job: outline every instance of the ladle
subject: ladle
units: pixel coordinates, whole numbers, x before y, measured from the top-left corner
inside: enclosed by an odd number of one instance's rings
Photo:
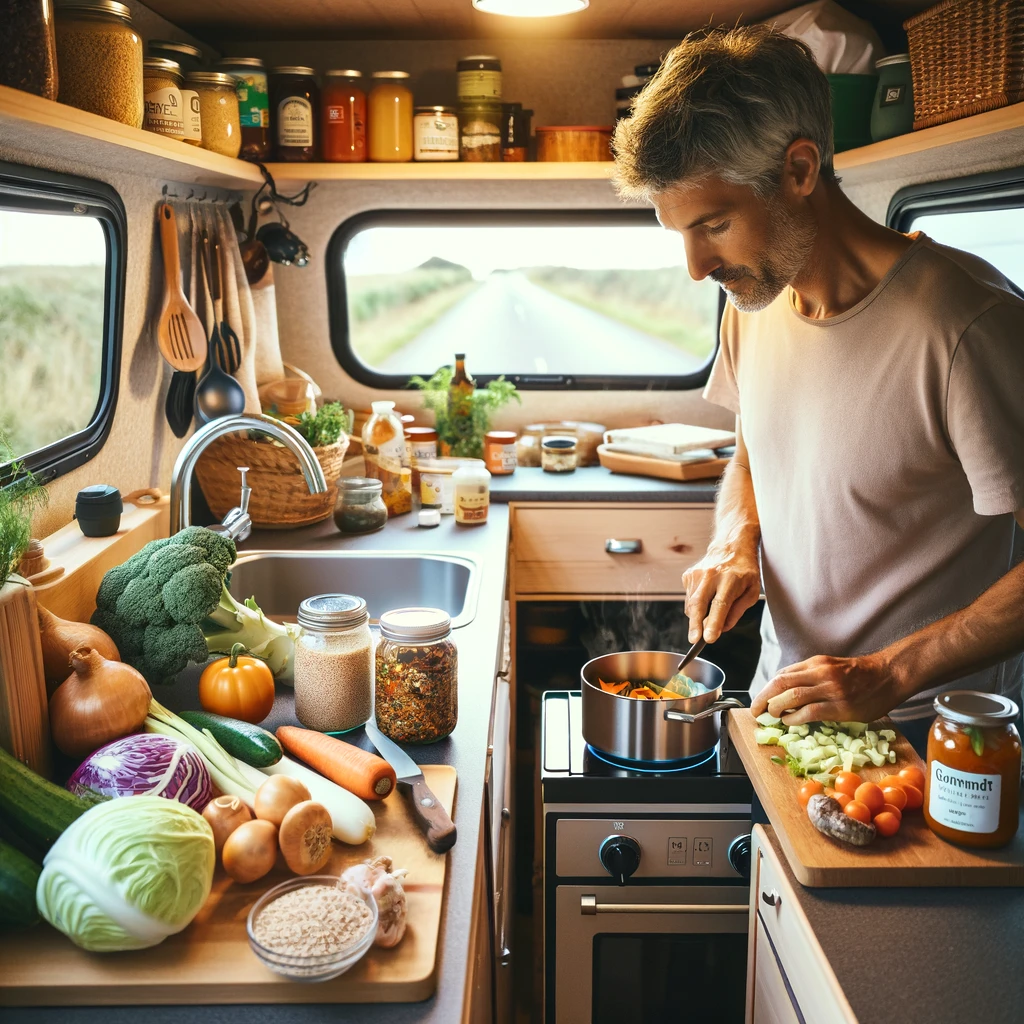
[[[240,415],[245,409],[245,393],[237,380],[225,372],[221,365],[222,352],[220,342],[218,338],[216,343],[209,345],[209,357],[206,371],[196,386],[194,401],[194,413],[198,424],[204,425],[217,418],[228,415]]]

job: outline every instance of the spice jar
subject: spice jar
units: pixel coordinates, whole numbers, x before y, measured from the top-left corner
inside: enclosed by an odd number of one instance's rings
[[[461,464],[461,460],[449,459],[425,459],[417,461],[416,468],[419,479],[419,489],[421,505],[428,509],[437,509],[443,514],[454,514],[454,486],[452,478],[455,471]]]
[[[457,92],[459,103],[496,102],[500,103],[502,96],[502,71],[499,57],[491,55],[474,55],[459,60],[457,64]]]
[[[239,109],[239,118],[241,129],[241,145],[240,156],[244,159],[255,161],[266,161],[271,153],[268,80],[262,59],[253,57],[236,57],[219,60],[217,69],[230,74],[234,78]]]
[[[410,464],[414,460],[427,460],[436,459],[438,454],[438,435],[437,430],[431,427],[412,426],[404,428],[405,437]]]
[[[387,525],[388,511],[382,497],[382,482],[377,479],[362,477],[340,479],[338,483],[339,498],[334,513],[335,522],[340,532],[348,534],[361,534],[375,532]]]
[[[1021,759],[1021,742],[1015,723],[1019,713],[1018,706],[1006,696],[959,689],[942,693],[933,701],[937,716],[930,728],[927,749],[927,766],[923,810],[926,823],[940,837],[963,846],[978,847],[998,847],[1008,844],[1018,830]]]
[[[484,443],[484,452],[486,468],[493,475],[508,475],[513,474],[517,466],[517,434],[513,431],[490,431],[485,434]]]
[[[128,6],[113,0],[83,0],[79,2],[61,4],[56,11],[56,45],[59,74],[58,101],[141,129],[144,119],[143,64],[142,40],[133,30]]]
[[[459,107],[460,135],[460,156],[463,161],[484,162],[500,162],[502,158],[501,141],[501,127],[502,113],[501,104],[477,102],[471,105],[465,104]]]
[[[912,131],[914,118],[910,56],[905,53],[883,58],[875,62],[879,77],[870,120],[870,133],[873,141],[879,141]]]
[[[325,73],[325,80],[321,95],[321,144],[323,159],[330,162],[363,162],[367,158],[366,142],[367,98],[361,86],[362,73],[357,70],[330,70]]]
[[[415,107],[414,126],[414,160],[419,161],[457,161],[459,157],[459,123],[456,108],[443,106]]]
[[[521,103],[502,104],[501,138],[502,158],[503,162],[526,162],[528,155],[532,110],[524,110]]]
[[[370,161],[387,162],[406,162],[413,159],[413,95],[405,83],[410,78],[406,71],[378,71],[371,74],[375,82],[368,99],[368,151]]]
[[[428,743],[445,738],[455,729],[458,713],[458,662],[456,646],[450,637],[451,625],[449,614],[440,609],[408,608],[385,612],[380,619],[380,640],[376,649],[375,670],[375,713],[378,726],[384,734],[399,742]]]
[[[171,60],[179,64],[184,74],[202,69],[203,60],[202,51],[194,45],[180,41],[150,39],[147,44],[148,57],[160,57]]]
[[[406,449],[403,426],[394,409],[394,403],[389,401],[372,402],[372,416],[363,427],[362,436],[366,476],[381,480],[383,501],[390,517],[412,512],[412,478]]]
[[[541,466],[544,471],[551,472],[573,472],[577,466],[577,442],[575,438],[560,436],[547,436],[541,440]]]
[[[192,72],[185,77],[186,84],[192,86],[198,95],[200,105],[203,148],[230,157],[238,157],[241,145],[241,133],[235,81],[233,77],[224,72]]]
[[[3,46],[0,50],[0,84],[55,100],[58,94],[58,74],[52,1],[44,0],[10,0],[2,7],[5,37]]]
[[[296,718],[306,727],[322,732],[345,732],[362,725],[371,717],[373,693],[373,644],[366,602],[363,598],[344,594],[325,594],[305,599],[299,606],[298,621],[303,631],[295,645],[294,688]]]
[[[456,522],[463,525],[478,525],[486,522],[489,508],[490,474],[484,466],[478,463],[464,465],[455,471],[452,478],[454,487],[454,512]]]
[[[180,87],[182,83],[181,68],[176,62],[163,58],[144,58],[144,71],[145,129],[181,141],[184,137],[184,120]]]
[[[319,95],[314,69],[304,66],[281,66],[270,69],[270,107],[273,114],[275,160],[287,162],[311,162],[317,158],[317,133],[316,116],[319,106]]]

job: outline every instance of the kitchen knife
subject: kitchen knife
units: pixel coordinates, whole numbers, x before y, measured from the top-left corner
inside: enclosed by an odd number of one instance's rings
[[[454,845],[457,837],[456,827],[443,806],[427,785],[420,768],[405,751],[394,742],[383,735],[372,722],[367,722],[364,727],[367,736],[380,754],[395,770],[399,787],[408,799],[418,826],[424,833],[431,849],[438,853],[444,853]]]

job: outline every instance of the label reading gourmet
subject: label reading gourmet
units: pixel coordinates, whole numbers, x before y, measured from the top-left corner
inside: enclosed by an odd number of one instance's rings
[[[277,124],[278,142],[280,146],[305,148],[313,145],[313,115],[311,103],[303,97],[289,97],[279,102]]]
[[[928,812],[935,821],[950,828],[969,833],[993,833],[998,828],[1002,779],[1000,775],[968,773],[949,767],[934,759],[931,763]]]

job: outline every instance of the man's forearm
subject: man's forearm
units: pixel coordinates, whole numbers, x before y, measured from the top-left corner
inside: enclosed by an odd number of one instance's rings
[[[760,537],[760,528],[751,475],[745,460],[739,450],[724,472],[716,503],[714,529],[710,550],[746,548],[756,550]]]

